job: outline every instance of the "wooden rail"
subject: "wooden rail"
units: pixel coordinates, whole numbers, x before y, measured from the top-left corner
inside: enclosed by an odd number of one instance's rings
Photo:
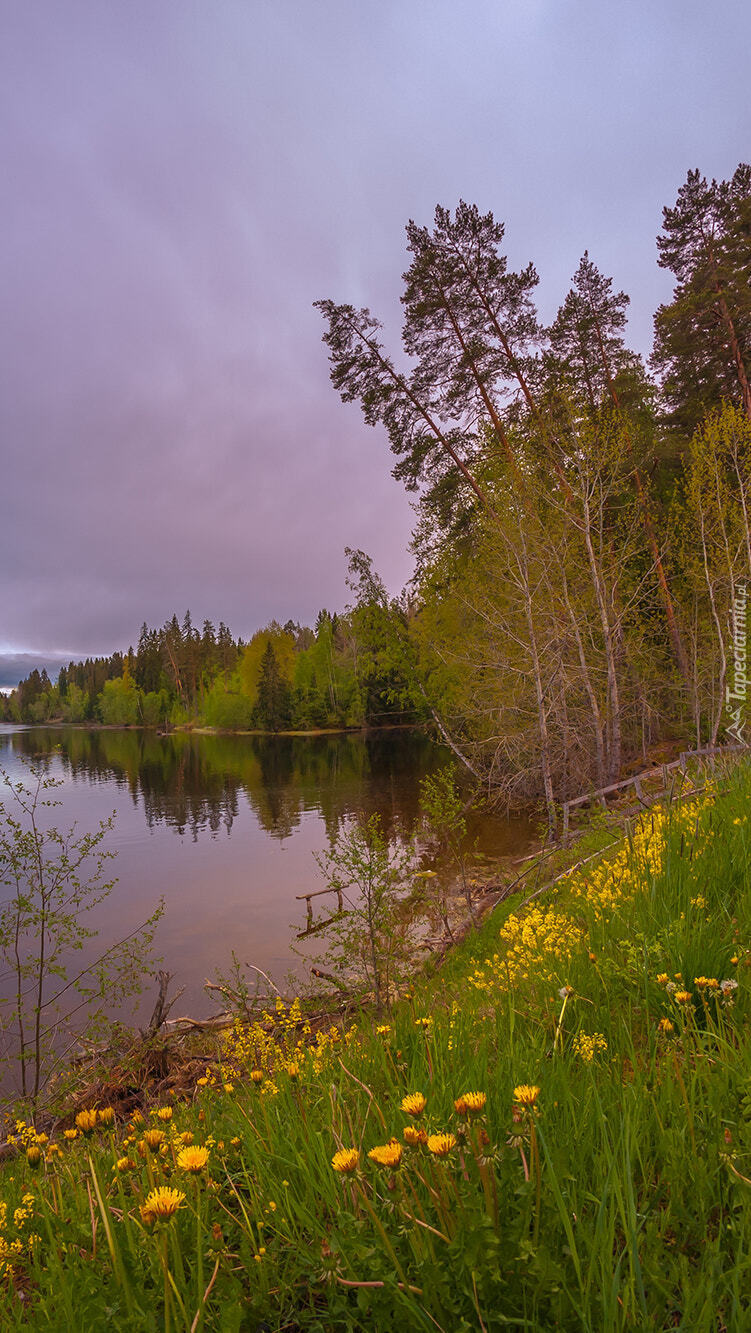
[[[316,932],[344,911],[343,890],[334,886],[296,896],[296,901],[306,901],[307,922],[306,929],[298,934],[296,938],[301,939]],[[313,913],[311,902],[313,898],[325,895],[336,892],[338,901],[337,913],[333,915],[324,922],[314,923]]]
[[[748,753],[751,747],[744,745],[705,747],[706,748],[682,752],[677,759],[667,764],[658,765],[623,780],[608,785],[562,803],[562,828],[561,841],[563,846],[567,846],[571,810],[576,807],[597,802],[607,811],[607,797],[632,786],[638,799],[645,807],[667,794],[669,786],[668,775],[671,771],[678,770],[685,774],[686,766],[691,760],[708,761],[713,769],[717,756],[743,752]],[[660,789],[645,796],[642,783],[660,775],[663,781]]]

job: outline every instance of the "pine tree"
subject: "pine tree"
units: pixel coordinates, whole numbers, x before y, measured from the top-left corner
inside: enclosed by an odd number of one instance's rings
[[[698,170],[690,171],[673,208],[664,208],[663,234],[657,240],[660,266],[673,272],[677,279],[672,302],[659,308],[655,317],[655,344],[652,362],[663,375],[663,391],[675,425],[690,434],[706,413],[724,399],[740,405],[751,420],[751,167],[741,163],[730,181],[708,183]]]

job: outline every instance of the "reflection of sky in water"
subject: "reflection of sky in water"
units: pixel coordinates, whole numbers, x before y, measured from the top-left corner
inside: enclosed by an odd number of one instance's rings
[[[304,923],[304,906],[295,896],[322,886],[313,854],[327,848],[340,826],[359,811],[378,812],[390,836],[411,835],[417,827],[419,779],[446,756],[419,733],[291,738],[188,736],[158,737],[153,733],[0,727],[0,765],[15,781],[24,778],[23,758],[35,761],[64,783],[55,794],[63,803],[50,817],[61,829],[75,822],[85,832],[116,811],[115,827],[105,844],[118,853],[112,869],[119,879],[109,899],[92,914],[91,923],[99,929],[99,949],[136,928],[163,895],[167,906],[156,937],[157,951],[185,991],[179,1011],[202,1015],[212,1008],[203,991],[203,980],[229,968],[231,953],[270,972],[281,985],[289,971],[303,966],[290,952],[291,937]],[[477,827],[483,852],[520,851],[529,838],[527,822],[485,818]],[[150,1009],[154,998],[148,986],[142,1009]]]

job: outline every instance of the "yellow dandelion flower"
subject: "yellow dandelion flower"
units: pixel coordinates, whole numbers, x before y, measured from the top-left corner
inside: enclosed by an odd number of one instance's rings
[[[387,1024],[383,1024],[376,1027],[376,1034],[380,1036],[388,1035],[391,1031],[391,1025]]]
[[[187,1146],[180,1150],[177,1159],[177,1164],[180,1169],[196,1174],[200,1172],[206,1167],[209,1157],[209,1152],[205,1147],[195,1146]]]
[[[165,1136],[163,1131],[157,1128],[151,1128],[144,1131],[142,1141],[150,1151],[155,1152],[159,1150],[165,1140]]]
[[[185,1201],[185,1195],[178,1190],[165,1186],[160,1186],[149,1193],[140,1209],[142,1219],[148,1226],[157,1221],[169,1221],[175,1214]]]
[[[405,1113],[418,1118],[426,1108],[426,1097],[421,1092],[417,1092],[406,1095],[402,1100],[400,1104],[400,1109]]]
[[[29,1167],[33,1169],[37,1169],[41,1163],[42,1157],[41,1149],[35,1145],[30,1145],[26,1151],[26,1156]]]
[[[674,1031],[674,1024],[666,1017],[660,1020],[658,1024],[658,1029],[661,1033],[668,1034]]]
[[[395,1168],[401,1163],[403,1151],[402,1146],[396,1139],[392,1139],[388,1144],[376,1146],[368,1152],[368,1157],[379,1165],[388,1168]]]
[[[445,1132],[428,1136],[427,1141],[427,1146],[430,1152],[435,1156],[441,1158],[447,1157],[451,1151],[456,1145],[457,1141],[454,1135],[449,1132]]]
[[[88,1135],[92,1133],[97,1124],[98,1112],[94,1109],[89,1110],[83,1110],[76,1115],[75,1122],[76,1126],[83,1134]]]
[[[115,1114],[114,1109],[110,1106],[98,1110],[98,1119],[100,1124],[109,1127],[113,1126],[115,1122]]]
[[[679,990],[674,993],[673,998],[675,1002],[681,1005],[686,1005],[691,1002],[692,998],[691,992],[684,990]]]
[[[415,1146],[427,1144],[427,1134],[425,1130],[408,1124],[403,1131],[403,1135],[405,1142],[410,1146]]]
[[[135,1169],[136,1164],[130,1157],[126,1156],[118,1159],[116,1164],[116,1168],[119,1173],[123,1174]]]
[[[163,1122],[169,1122],[173,1117],[173,1108],[169,1106],[164,1106],[157,1109],[156,1115],[159,1120]]]
[[[264,1075],[262,1069],[254,1068],[250,1074],[251,1081],[256,1085],[260,1085],[264,1079]]]
[[[342,1174],[351,1173],[357,1169],[359,1162],[359,1151],[354,1148],[347,1149],[339,1149],[332,1159],[332,1166],[335,1171]]]
[[[63,1134],[66,1140],[71,1141],[75,1140],[78,1135],[78,1130],[74,1128],[64,1129]]]
[[[541,1090],[539,1086],[535,1085],[517,1085],[513,1091],[513,1099],[514,1103],[522,1107],[530,1108],[535,1106],[538,1097]]]
[[[185,1146],[189,1146],[193,1144],[194,1140],[194,1135],[189,1131],[184,1131],[178,1137],[179,1141]]]
[[[454,1103],[457,1114],[462,1115],[471,1115],[478,1114],[485,1108],[487,1100],[486,1094],[482,1092],[468,1092],[460,1096]]]
[[[663,972],[663,973],[658,974],[656,978],[657,984],[663,986],[668,984],[669,979],[668,974]]]

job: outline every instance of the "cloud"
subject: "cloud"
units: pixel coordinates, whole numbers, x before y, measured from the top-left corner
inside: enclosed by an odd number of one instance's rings
[[[33,3],[6,11],[0,66],[4,200],[0,262],[4,312],[0,341],[0,427],[3,443],[0,598],[6,640],[17,647],[65,642],[107,652],[136,638],[142,619],[156,625],[187,606],[246,634],[271,616],[311,619],[321,605],[341,605],[346,595],[344,545],[366,548],[394,591],[409,575],[410,502],[393,480],[387,442],[331,391],[314,299],[326,296],[372,306],[397,341],[405,223],[465,197],[505,219],[512,263],[537,262],[543,314],[552,316],[584,249],[632,295],[632,337],[648,351],[652,311],[670,287],[655,265],[654,235],[689,165],[727,175],[744,153],[749,111],[725,90],[743,85],[748,10],[725,0],[709,32],[700,6],[638,2],[628,8],[490,3],[354,6],[342,0],[250,6],[239,0],[203,7],[138,0],[123,8],[78,0],[63,7]],[[723,29],[738,37],[727,49]]]

